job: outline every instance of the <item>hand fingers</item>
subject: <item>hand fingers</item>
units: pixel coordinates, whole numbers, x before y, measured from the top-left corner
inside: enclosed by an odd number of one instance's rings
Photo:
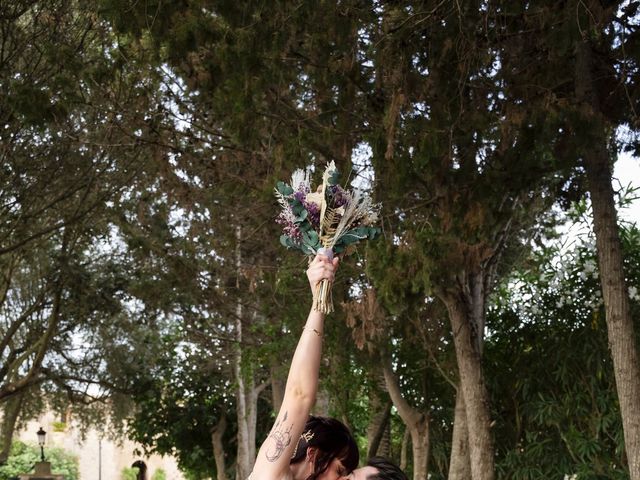
[[[334,272],[335,268],[334,264],[328,261],[329,260],[323,261],[321,260],[310,265],[308,271],[313,272],[325,278],[329,275],[332,276]]]
[[[335,260],[337,259],[330,260],[328,256],[318,253],[320,254],[316,254],[316,255],[312,261],[309,266],[311,267],[311,266],[319,264],[330,264],[335,266],[336,265]]]
[[[333,280],[338,261],[337,257],[331,261],[324,255],[317,255],[311,263],[307,271],[310,281],[314,282],[314,283],[324,279]]]
[[[328,256],[323,253],[317,253],[314,259],[314,260],[316,259],[323,262],[328,262],[330,261]]]

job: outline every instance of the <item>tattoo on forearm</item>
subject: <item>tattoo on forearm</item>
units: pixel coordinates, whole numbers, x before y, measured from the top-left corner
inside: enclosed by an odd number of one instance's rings
[[[282,454],[286,448],[291,442],[291,431],[294,424],[290,424],[287,429],[285,423],[287,420],[287,412],[285,412],[283,418],[275,424],[269,436],[272,440],[265,452],[265,456],[269,462],[275,462]]]

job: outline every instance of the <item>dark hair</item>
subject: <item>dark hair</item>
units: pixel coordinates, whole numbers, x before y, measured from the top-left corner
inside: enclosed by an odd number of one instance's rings
[[[290,464],[299,463],[305,459],[308,448],[317,448],[314,464],[313,473],[307,480],[314,480],[324,472],[335,458],[339,459],[349,473],[358,467],[359,459],[359,453],[357,445],[349,429],[341,422],[334,418],[314,416],[310,416],[304,427],[303,433],[297,442]]]
[[[408,480],[407,477],[402,470],[390,461],[382,457],[373,457],[368,460],[367,465],[377,469],[379,473],[367,476],[367,480]]]

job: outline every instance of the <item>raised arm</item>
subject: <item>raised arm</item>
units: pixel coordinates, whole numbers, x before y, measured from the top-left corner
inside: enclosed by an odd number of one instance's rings
[[[316,399],[322,347],[322,340],[324,324],[324,314],[311,309],[291,362],[282,405],[274,425],[259,451],[251,478],[255,480],[279,480],[291,478],[289,462]],[[308,267],[307,274],[311,289],[315,296],[316,286],[323,278],[333,281],[338,259],[329,260],[326,256],[317,255]]]

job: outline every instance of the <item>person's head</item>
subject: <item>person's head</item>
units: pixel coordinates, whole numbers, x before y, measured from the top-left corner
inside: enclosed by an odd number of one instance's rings
[[[384,458],[380,457],[371,457],[368,461],[366,466],[354,470],[350,478],[352,480],[408,480],[406,475],[396,465]]]
[[[305,476],[306,480],[313,480],[327,478],[337,478],[348,475],[359,465],[359,453],[357,445],[349,429],[342,423],[334,418],[310,416],[299,439],[289,464],[293,465],[308,461],[310,476]]]

